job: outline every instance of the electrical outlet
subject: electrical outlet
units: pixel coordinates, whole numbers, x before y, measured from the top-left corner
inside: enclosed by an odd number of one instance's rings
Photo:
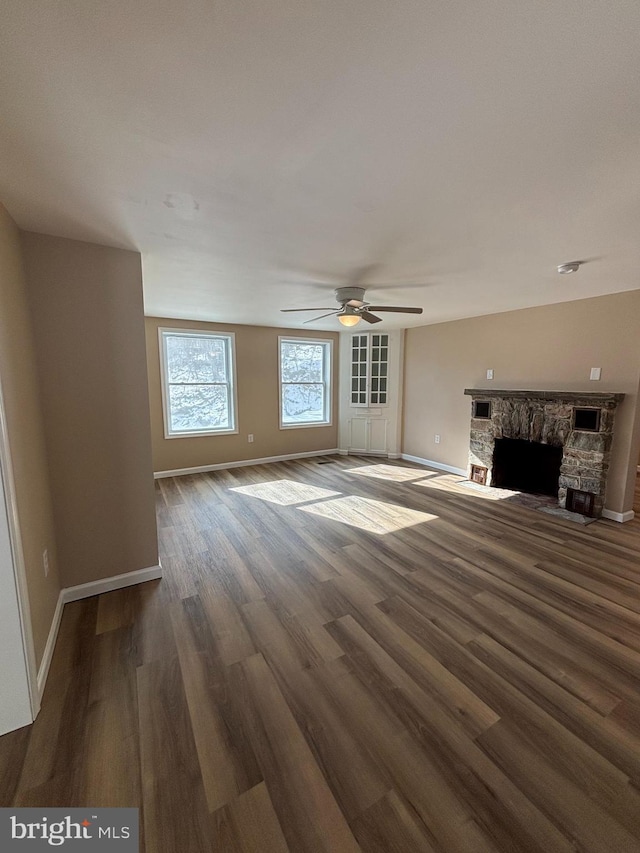
[[[489,380],[493,380],[494,376],[494,370],[492,369],[487,369],[486,374],[486,378]]]
[[[435,435],[434,439],[436,444],[439,444],[441,440],[441,438],[440,434],[435,434]]]
[[[601,368],[599,367],[592,367],[590,373],[590,380],[600,380],[601,378]]]
[[[248,441],[249,443],[253,443],[254,441],[254,435],[252,434],[248,434]]]
[[[48,576],[49,570],[49,566],[48,549],[45,548],[42,553],[42,558],[44,573],[45,577]]]

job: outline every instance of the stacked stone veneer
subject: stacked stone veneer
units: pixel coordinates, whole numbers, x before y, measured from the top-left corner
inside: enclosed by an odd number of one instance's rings
[[[466,389],[464,393],[471,396],[472,400],[491,401],[491,419],[471,418],[469,465],[478,465],[488,469],[487,484],[492,484],[493,457],[495,440],[501,438],[521,439],[563,448],[558,497],[560,507],[565,508],[568,488],[587,492],[594,495],[594,515],[600,516],[603,510],[613,433],[614,421],[617,406],[624,394],[599,394],[560,392]],[[573,409],[577,408],[600,408],[599,432],[573,430]]]

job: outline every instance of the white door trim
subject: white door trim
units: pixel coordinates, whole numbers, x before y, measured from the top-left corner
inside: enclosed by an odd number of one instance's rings
[[[0,379],[0,490],[0,524],[6,524],[15,585],[15,600],[17,604],[22,655],[15,662],[16,680],[20,683],[20,670],[23,671],[28,693],[26,697],[15,697],[17,702],[28,703],[31,719],[24,720],[23,725],[34,721],[40,709],[40,700],[37,682],[37,670],[22,544],[20,529],[11,452],[5,412],[2,384]],[[10,593],[10,582],[5,586]]]

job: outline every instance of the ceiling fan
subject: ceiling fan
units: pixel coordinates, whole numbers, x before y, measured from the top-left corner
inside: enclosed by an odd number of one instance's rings
[[[381,322],[382,318],[377,317],[371,312],[390,312],[399,313],[422,314],[423,308],[415,307],[378,306],[365,301],[366,288],[354,286],[346,286],[335,289],[336,300],[341,307],[337,309],[319,308],[281,309],[281,312],[286,313],[323,310],[330,312],[303,322],[310,323],[331,316],[336,316],[341,324],[348,327],[354,326],[362,320],[371,324]]]

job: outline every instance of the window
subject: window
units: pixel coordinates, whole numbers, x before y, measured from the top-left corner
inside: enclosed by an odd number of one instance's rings
[[[294,339],[279,337],[280,384],[280,428],[326,425],[331,424],[331,352],[332,342],[328,340],[306,339]]]
[[[166,329],[159,329],[160,341],[162,388],[165,428],[165,437],[200,435],[237,432],[236,425],[234,378],[234,335]]]
[[[363,333],[352,335],[351,364],[351,405],[367,407],[374,405],[388,405],[388,397],[389,338],[388,334]]]

